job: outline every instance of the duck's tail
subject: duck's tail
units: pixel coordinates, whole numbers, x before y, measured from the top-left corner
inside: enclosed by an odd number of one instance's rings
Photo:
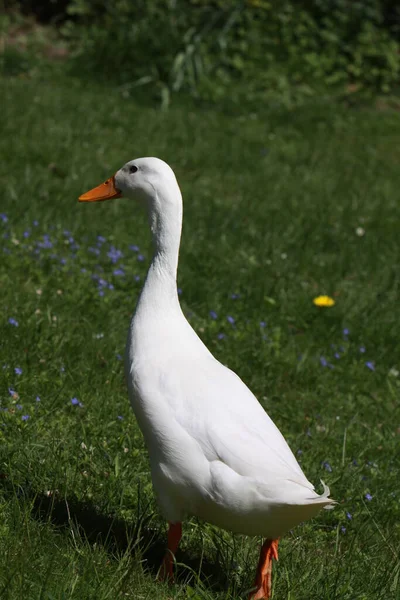
[[[314,497],[307,499],[314,504],[322,505],[322,507],[329,510],[334,508],[334,505],[338,503],[329,497],[330,493],[330,489],[323,480],[320,480],[323,487],[323,492],[320,496],[316,494]]]

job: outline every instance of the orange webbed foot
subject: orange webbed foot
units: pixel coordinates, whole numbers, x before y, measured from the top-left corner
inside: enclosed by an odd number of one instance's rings
[[[256,591],[251,593],[248,600],[266,600],[270,599],[272,590],[272,560],[278,560],[278,540],[266,540],[261,548],[260,557],[257,569],[255,585]]]
[[[182,536],[182,523],[169,523],[167,550],[165,555],[159,572],[158,579],[162,581],[166,581],[172,583],[174,579],[173,572],[173,568],[175,556],[177,550]]]

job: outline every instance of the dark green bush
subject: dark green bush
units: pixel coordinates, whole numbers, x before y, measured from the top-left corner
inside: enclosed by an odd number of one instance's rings
[[[139,86],[152,86],[167,103],[171,93],[183,90],[203,98],[216,99],[229,95],[239,102],[244,96],[257,102],[277,98],[290,103],[296,95],[312,94],[316,89],[329,86],[344,87],[350,83],[359,88],[388,92],[398,83],[400,72],[400,46],[399,39],[400,9],[393,0],[241,0],[71,0],[67,3],[59,1],[52,4],[63,7],[62,33],[69,39],[73,49],[72,62],[75,70],[84,75],[92,75],[124,86],[126,93]]]

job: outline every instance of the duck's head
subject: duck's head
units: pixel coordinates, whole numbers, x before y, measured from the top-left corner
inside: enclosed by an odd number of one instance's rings
[[[147,157],[132,160],[127,163],[111,177],[103,183],[87,192],[79,197],[79,202],[98,202],[120,197],[125,197],[138,200],[147,205],[152,205],[157,198],[162,195],[165,190],[170,188],[175,189],[177,185],[176,179],[174,173],[167,163],[157,158]]]

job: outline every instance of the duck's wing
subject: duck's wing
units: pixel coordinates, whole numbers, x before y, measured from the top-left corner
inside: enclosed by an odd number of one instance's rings
[[[184,379],[188,384],[184,394],[186,401],[181,410],[176,412],[176,419],[198,442],[209,460],[220,460],[240,475],[253,478],[266,483],[282,480],[294,481],[313,492],[314,487],[306,478],[283,436],[253,394],[235,373],[214,359],[195,373],[186,373]]]

